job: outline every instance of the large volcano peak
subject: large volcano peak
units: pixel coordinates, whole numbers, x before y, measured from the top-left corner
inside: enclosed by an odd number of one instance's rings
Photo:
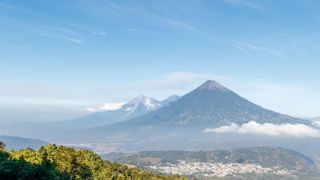
[[[199,87],[197,88],[202,90],[204,90],[202,89],[209,90],[222,91],[226,92],[229,91],[231,91],[216,81],[212,80],[208,80]]]

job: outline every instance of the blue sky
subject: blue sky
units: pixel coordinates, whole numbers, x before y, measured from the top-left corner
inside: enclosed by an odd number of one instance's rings
[[[280,1],[274,0],[175,0],[129,0],[67,0],[63,1],[35,0],[24,1],[18,0],[0,0],[0,124],[21,121],[46,121],[67,119],[81,116],[87,113],[86,108],[99,106],[106,102],[115,102],[126,101],[140,94],[154,97],[160,100],[172,94],[184,95],[207,79],[215,79],[250,100],[270,109],[291,115],[307,117],[320,115],[319,69],[320,65],[320,2],[316,0],[284,0]]]

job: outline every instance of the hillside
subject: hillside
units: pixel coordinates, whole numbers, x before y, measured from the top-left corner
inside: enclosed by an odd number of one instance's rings
[[[55,179],[59,180],[66,179],[117,179],[136,179],[147,180],[151,179],[160,180],[167,180],[183,179],[185,178],[174,176],[163,176],[144,171],[140,169],[109,162],[108,161],[104,162],[98,155],[87,150],[76,150],[72,148],[62,146],[50,145],[44,146],[36,151],[29,149],[25,149],[18,151],[4,151],[4,144],[0,143],[0,179]]]
[[[121,163],[127,163],[169,174],[192,175],[196,176],[201,175],[207,177],[224,177],[236,175],[241,178],[241,174],[257,174],[282,176],[289,177],[297,175],[302,176],[306,174],[313,174],[318,177],[320,177],[314,162],[309,158],[295,151],[282,148],[262,147],[251,147],[241,149],[225,151],[218,150],[212,151],[200,151],[196,152],[182,151],[147,151],[135,153],[114,153],[103,156],[104,158]]]

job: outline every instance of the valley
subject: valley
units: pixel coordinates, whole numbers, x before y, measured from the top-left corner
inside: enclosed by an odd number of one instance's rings
[[[250,102],[213,80],[208,80],[196,89],[181,97],[173,96],[161,102],[141,95],[128,102],[111,109],[104,109],[79,119],[60,122],[24,125],[17,125],[0,127],[5,133],[36,138],[41,137],[49,142],[81,149],[91,150],[99,154],[104,158],[122,164],[128,164],[159,173],[170,175],[179,175],[187,177],[206,178],[254,177],[271,177],[300,178],[309,175],[313,178],[318,176],[317,172],[320,164],[318,150],[320,146],[320,129],[311,121],[285,115],[269,110]]]
[[[250,148],[245,148],[226,151],[227,150],[203,151],[194,152],[186,151],[148,151],[133,153],[113,153],[102,155],[103,158],[120,163],[131,164],[139,167],[164,173],[170,175],[175,174],[189,177],[204,178],[228,178],[245,177],[249,178],[251,176],[262,177],[268,177],[294,179],[298,179],[309,176],[315,178],[319,178],[320,176],[319,172],[314,162],[309,158],[295,151],[281,148],[263,147],[248,147]]]

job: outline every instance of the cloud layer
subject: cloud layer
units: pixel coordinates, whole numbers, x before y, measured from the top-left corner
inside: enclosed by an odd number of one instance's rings
[[[320,121],[314,121],[313,124],[314,125],[320,128]]]
[[[228,126],[223,126],[216,128],[209,129],[211,128],[209,128],[204,130],[204,132],[209,133],[209,132],[218,133],[229,133],[250,134],[255,134],[273,136],[295,137],[320,137],[320,130],[313,128],[310,127],[303,124],[280,124],[280,125],[268,123],[261,124],[254,121],[250,121],[250,122],[244,124],[240,126],[238,124],[232,123]]]
[[[118,103],[105,103],[103,106],[95,108],[87,108],[87,111],[91,112],[95,112],[110,111],[114,111],[119,109],[127,102],[122,102]]]

